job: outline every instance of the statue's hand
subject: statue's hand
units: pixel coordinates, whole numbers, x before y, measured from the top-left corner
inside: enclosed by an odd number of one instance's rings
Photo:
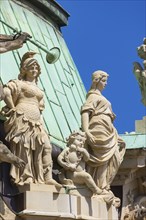
[[[70,167],[68,163],[65,163],[63,166],[63,167],[65,170],[69,170]]]
[[[19,39],[19,40],[23,42],[21,43],[26,43],[27,40],[31,38],[32,38],[31,35],[25,32],[20,32],[16,34],[15,34],[13,38],[13,40]]]
[[[69,164],[69,170],[74,171],[76,170],[76,164]]]
[[[24,168],[26,164],[22,159],[18,158],[16,158],[16,159],[13,163],[16,167],[20,168]]]
[[[83,147],[77,146],[76,151],[81,152],[81,153],[85,151],[85,149]]]
[[[95,144],[95,139],[93,135],[88,131],[89,132],[86,132],[87,139],[91,144]]]

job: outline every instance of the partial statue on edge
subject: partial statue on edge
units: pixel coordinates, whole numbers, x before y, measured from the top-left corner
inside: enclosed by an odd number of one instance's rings
[[[0,34],[0,54],[3,53],[4,53],[17,49],[21,48],[26,41],[30,38],[32,37],[27,33],[25,32],[21,32],[19,33],[15,34],[17,35],[12,35]],[[3,88],[1,82],[0,84],[0,100],[3,100],[3,96],[4,96],[3,92]]]
[[[15,34],[17,35],[10,35],[0,34],[0,53],[4,53],[10,51],[21,48],[23,45],[23,43],[25,43],[27,39],[31,37],[28,33],[24,32],[20,32],[20,33]]]
[[[133,71],[137,80],[141,91],[142,99],[143,100],[141,100],[145,107],[146,105],[146,38],[144,38],[143,43],[140,47],[137,48],[139,57],[142,59],[144,59],[143,64],[144,68],[143,69],[141,65],[139,64],[141,63],[135,62],[133,63],[134,67]]]
[[[93,73],[92,78],[92,86],[87,94],[87,98],[84,104],[81,109],[82,129],[86,133],[87,139],[87,148],[91,158],[87,162],[87,170],[93,178],[96,184],[99,188],[103,190],[110,191],[110,186],[114,178],[123,159],[125,152],[125,144],[121,138],[118,135],[117,131],[113,125],[113,122],[115,118],[115,115],[112,110],[110,102],[101,94],[102,90],[106,87],[107,81],[109,75],[105,71],[98,70]]]
[[[31,51],[24,54],[21,61],[20,73],[17,80],[12,80],[7,83],[4,87],[4,91],[6,107],[4,107],[5,114],[7,118],[4,125],[6,134],[6,139],[10,144],[11,149],[12,153],[22,159],[26,164],[25,168],[18,168],[11,165],[10,175],[12,182],[18,185],[21,185],[33,183],[47,184],[54,185],[60,187],[61,185],[55,181],[52,177],[52,158],[51,156],[52,148],[49,137],[46,131],[45,131],[41,114],[44,108],[43,91],[40,90],[37,85],[38,78],[41,72],[40,66],[34,56],[36,53]]]
[[[22,167],[26,166],[25,165],[25,162],[16,156],[8,149],[6,145],[2,144],[4,143],[0,141],[0,163],[3,162],[5,162],[10,163],[19,168]]]
[[[26,41],[27,39],[31,37],[28,33],[23,32],[13,36],[11,35],[0,34],[0,53],[4,53],[10,51],[21,48]],[[15,166],[19,168],[19,167],[23,167],[25,166],[25,162],[13,154],[12,153],[2,141],[0,141],[0,162],[6,162],[14,164]],[[4,99],[3,87],[1,83],[0,84],[0,101]]]

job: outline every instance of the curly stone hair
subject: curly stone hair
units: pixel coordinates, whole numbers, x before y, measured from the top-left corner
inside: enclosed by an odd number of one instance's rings
[[[67,140],[67,146],[71,145],[75,139],[79,136],[80,136],[80,137],[83,141],[84,143],[86,139],[86,135],[84,131],[83,133],[80,129],[79,131],[73,131],[70,135],[66,140]]]

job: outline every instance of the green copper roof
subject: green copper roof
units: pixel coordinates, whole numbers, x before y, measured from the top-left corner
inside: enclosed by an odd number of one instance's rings
[[[80,108],[85,99],[86,92],[76,67],[60,31],[59,23],[52,22],[52,16],[50,20],[45,18],[35,10],[27,5],[27,7],[21,3],[26,1],[6,0],[0,0],[1,20],[7,24],[0,23],[0,33],[12,34],[12,30],[5,24],[24,32],[28,32],[32,36],[32,40],[43,47],[48,50],[54,46],[60,48],[61,52],[61,55],[58,61],[54,64],[48,64],[46,61],[46,53],[29,41],[20,49],[0,55],[1,69],[1,81],[5,84],[11,79],[16,79],[19,73],[19,66],[22,55],[29,50],[37,51],[39,53],[36,57],[41,67],[42,73],[38,85],[45,93],[45,109],[43,114],[45,125],[53,143],[58,145],[64,148],[66,139],[70,133],[72,131],[80,128],[81,119],[80,118]],[[48,3],[46,7],[50,7]],[[19,2],[19,4],[15,3]]]
[[[126,145],[126,149],[135,149],[142,148],[146,148],[146,134],[141,134],[134,133],[130,134],[123,134],[119,136],[125,141]]]

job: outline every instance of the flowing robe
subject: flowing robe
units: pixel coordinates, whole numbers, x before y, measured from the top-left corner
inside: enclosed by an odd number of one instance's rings
[[[90,173],[98,187],[102,189],[108,189],[115,176],[122,161],[125,151],[125,145],[122,139],[118,135],[117,131],[113,125],[113,121],[115,117],[115,115],[112,110],[110,102],[98,91],[90,91],[87,95],[87,99],[83,106],[82,105],[81,114],[88,111],[89,115],[89,132],[94,136],[95,142],[93,145],[90,141],[87,141],[87,145],[88,151],[90,155],[90,159],[87,163],[87,171]]]
[[[15,184],[22,185],[25,183],[44,183],[44,175],[45,171],[44,168],[47,168],[48,164],[51,168],[52,159],[51,161],[51,146],[49,138],[46,132],[42,123],[41,116],[41,112],[44,108],[43,96],[43,92],[35,85],[31,83],[26,81],[16,80],[11,80],[6,86],[11,92],[13,101],[15,108],[11,109],[7,112],[7,119],[5,123],[6,139],[10,144],[12,153],[18,157],[24,160],[26,164],[25,168],[18,168],[13,165],[12,164],[10,174]],[[47,151],[47,154],[44,152]]]

